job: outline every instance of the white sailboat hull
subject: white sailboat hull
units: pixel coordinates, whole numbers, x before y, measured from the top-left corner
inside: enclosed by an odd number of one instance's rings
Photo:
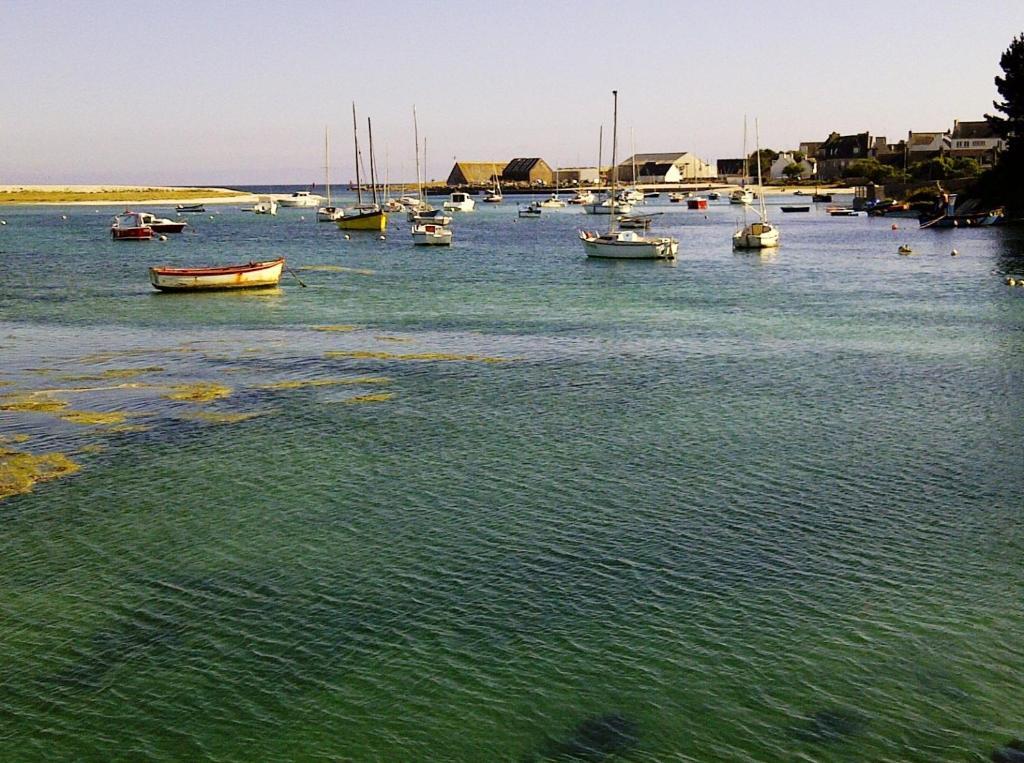
[[[773,248],[778,246],[780,238],[778,229],[767,223],[754,223],[735,233],[733,237],[733,247],[739,249],[756,249]]]
[[[612,205],[607,202],[597,202],[583,205],[584,209],[587,214],[602,215],[608,215],[612,214]],[[631,203],[617,202],[614,206],[614,210],[616,214],[625,214],[631,211],[633,207]]]
[[[451,229],[443,226],[430,224],[416,225],[412,227],[411,232],[414,245],[450,246],[453,238],[453,233]]]
[[[678,251],[678,241],[668,237],[648,238],[632,232],[623,232],[600,235],[592,232],[580,231],[580,236],[586,255],[592,258],[615,259],[674,259]]]

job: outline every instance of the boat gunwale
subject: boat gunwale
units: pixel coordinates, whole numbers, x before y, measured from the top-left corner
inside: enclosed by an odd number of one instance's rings
[[[251,272],[272,268],[278,265],[283,265],[285,261],[283,257],[272,261],[252,262],[234,265],[211,267],[187,268],[178,268],[163,266],[156,266],[149,268],[152,273],[159,276],[201,276],[224,275]]]

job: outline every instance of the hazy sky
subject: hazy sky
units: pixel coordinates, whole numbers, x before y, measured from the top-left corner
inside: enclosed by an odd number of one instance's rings
[[[454,160],[487,161],[534,155],[563,166],[596,163],[599,125],[605,124],[605,162],[609,159],[613,88],[619,89],[620,158],[630,152],[630,128],[639,152],[690,150],[710,160],[742,154],[743,114],[759,117],[761,145],[778,149],[840,133],[868,131],[895,141],[911,130],[941,130],[991,111],[1000,54],[1024,27],[1024,1],[847,2],[733,2],[557,0],[499,3],[488,0],[320,2],[246,0],[242,2],[59,2],[43,0],[0,0],[0,183],[84,183],[235,184],[323,182],[324,127],[331,128],[332,180],[341,184],[353,177],[350,104],[355,100],[365,141],[365,116],[372,116],[377,159],[396,178],[414,177],[412,106],[416,104],[431,177],[445,178]]]

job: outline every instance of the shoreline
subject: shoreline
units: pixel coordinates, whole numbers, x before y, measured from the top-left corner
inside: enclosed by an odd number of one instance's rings
[[[253,203],[258,199],[256,195],[228,188],[184,186],[127,185],[111,184],[73,185],[9,184],[0,186],[0,206],[27,205],[75,205],[116,206],[126,204],[166,205],[187,204],[226,204]]]

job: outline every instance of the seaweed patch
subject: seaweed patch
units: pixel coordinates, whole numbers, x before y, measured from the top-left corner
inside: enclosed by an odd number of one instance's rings
[[[165,396],[169,400],[203,403],[226,397],[232,393],[232,387],[210,382],[198,382],[190,384],[176,385],[171,388],[171,392]]]
[[[62,453],[53,453],[36,455],[0,447],[0,500],[15,495],[31,492],[34,484],[59,478],[79,471],[80,466]]]
[[[632,720],[618,713],[610,713],[587,718],[580,722],[569,736],[560,742],[548,746],[542,753],[544,759],[592,761],[598,763],[616,756],[623,755],[635,748],[639,740],[639,732],[637,724]]]
[[[76,375],[67,375],[60,377],[62,380],[71,381],[98,381],[122,378],[131,378],[149,373],[161,372],[165,370],[162,366],[150,366],[141,368],[110,369],[96,374]]]
[[[355,325],[344,324],[340,325],[334,325],[312,326],[311,329],[316,331],[329,332],[353,332],[358,330],[362,327]]]
[[[101,412],[73,410],[62,412],[58,418],[73,423],[83,425],[91,425],[110,426],[124,423],[127,418],[127,414],[120,412]]]
[[[394,393],[379,393],[375,394],[371,394],[361,395],[349,398],[342,401],[347,404],[374,403],[379,402],[384,402],[390,400],[395,397]]]
[[[220,412],[200,411],[185,415],[182,418],[216,424],[222,424],[237,423],[258,417],[265,412],[250,412],[240,413]]]
[[[62,410],[68,406],[68,402],[51,396],[47,394],[35,393],[26,393],[24,394],[13,394],[0,397],[0,410],[23,412],[37,412],[50,413]]]

